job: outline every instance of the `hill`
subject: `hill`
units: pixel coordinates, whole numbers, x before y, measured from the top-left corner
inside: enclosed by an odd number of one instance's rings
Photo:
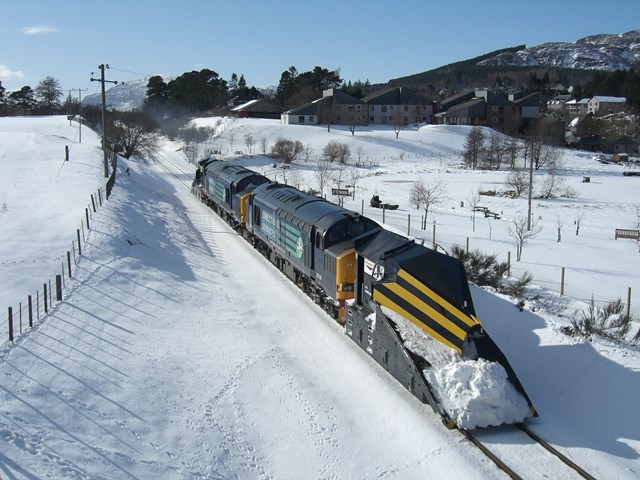
[[[521,89],[531,87],[531,77],[541,79],[547,75],[551,83],[563,83],[565,87],[586,83],[596,71],[608,71],[636,69],[640,66],[640,29],[619,35],[600,34],[582,38],[572,43],[562,42],[546,43],[528,48],[523,45],[507,48],[417,74],[392,79],[388,82],[393,85],[408,86],[424,90],[429,86],[434,93],[446,88],[450,92],[477,86],[502,86]]]

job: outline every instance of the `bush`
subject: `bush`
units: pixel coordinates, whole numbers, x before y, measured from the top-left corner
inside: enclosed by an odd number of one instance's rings
[[[282,138],[278,138],[272,148],[271,153],[272,158],[278,158],[287,163],[291,163],[304,149],[303,144],[299,141],[295,141],[287,139]]]
[[[596,306],[593,297],[587,309],[580,314],[580,318],[572,321],[570,326],[562,328],[562,332],[570,336],[578,336],[588,338],[597,335],[612,340],[625,342],[633,320],[632,316],[627,317],[625,311],[625,306],[619,298],[610,302],[602,308]],[[637,342],[640,337],[640,330],[634,337],[633,341]]]
[[[490,286],[496,288],[500,288],[502,284],[502,279],[509,268],[506,262],[498,263],[496,255],[490,255],[484,254],[477,250],[468,253],[462,246],[454,245],[451,249],[452,256],[460,260],[464,267],[469,280],[479,286]]]

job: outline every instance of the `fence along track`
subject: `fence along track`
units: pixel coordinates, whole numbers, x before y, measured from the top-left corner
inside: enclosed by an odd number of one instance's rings
[[[85,209],[85,217],[81,221],[81,227],[77,230],[76,235],[72,242],[72,250],[52,259],[61,261],[61,275],[55,275],[53,286],[51,277],[42,284],[43,288],[28,294],[24,297],[25,301],[19,301],[17,310],[8,305],[7,316],[4,321],[0,321],[0,347],[8,342],[12,342],[23,333],[34,326],[38,322],[43,320],[56,302],[62,300],[62,290],[67,280],[72,276],[78,258],[82,253],[82,246],[89,231],[89,222],[93,219],[92,212],[95,213],[99,207],[103,206],[110,195],[115,182],[117,169],[117,155],[111,150],[109,154],[112,171],[104,187],[100,188],[95,195],[91,195],[90,203]]]

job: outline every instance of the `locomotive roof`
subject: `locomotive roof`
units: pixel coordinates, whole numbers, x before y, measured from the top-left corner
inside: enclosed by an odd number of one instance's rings
[[[263,177],[260,173],[250,170],[238,164],[226,161],[215,161],[206,165],[206,171],[214,172],[218,177],[230,183],[235,182],[243,178],[254,175]]]
[[[256,188],[254,192],[258,199],[274,209],[279,209],[294,216],[308,225],[314,225],[322,230],[326,229],[345,217],[355,217],[359,215],[354,212],[351,212],[320,197],[304,193],[290,186],[274,183],[262,185]]]

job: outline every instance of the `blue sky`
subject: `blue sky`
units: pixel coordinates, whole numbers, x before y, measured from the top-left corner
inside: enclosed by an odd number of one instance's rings
[[[0,80],[8,92],[29,84],[33,89],[46,75],[58,79],[63,89],[88,89],[87,94],[97,92],[98,82],[90,82],[91,72],[98,76],[98,64],[110,64],[107,80],[130,81],[152,74],[173,75],[209,67],[227,81],[232,73],[243,74],[249,86],[277,86],[282,72],[294,65],[300,72],[310,70],[317,65],[331,70],[339,68],[343,80],[379,82],[424,71],[502,48],[524,44],[531,46],[547,42],[572,42],[585,36],[602,33],[617,34],[640,28],[640,0],[576,0],[554,1],[486,0],[482,1],[380,0],[225,0],[183,0],[179,2],[164,0],[113,0],[101,2],[93,0],[2,0],[0,4]]]

